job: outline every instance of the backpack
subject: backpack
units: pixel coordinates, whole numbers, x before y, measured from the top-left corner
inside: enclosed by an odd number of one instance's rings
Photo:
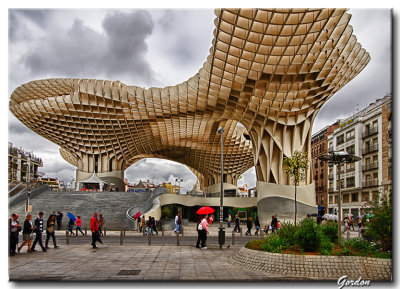
[[[197,227],[198,230],[202,230],[203,228],[201,221],[198,225],[198,229]]]

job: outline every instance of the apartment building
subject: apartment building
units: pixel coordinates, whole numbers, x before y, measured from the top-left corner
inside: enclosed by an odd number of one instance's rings
[[[391,161],[392,152],[391,137],[391,120],[392,98],[391,93],[373,103],[361,111],[346,119],[342,120],[340,124],[328,138],[328,152],[335,151],[346,151],[361,158],[360,162],[345,164],[338,166],[328,165],[328,213],[337,213],[338,189],[340,184],[342,193],[342,216],[349,214],[356,216],[368,212],[368,201],[379,198],[383,193],[391,193],[391,170],[392,166]],[[340,183],[339,182],[339,169],[340,171]]]
[[[311,139],[311,154],[312,164],[313,178],[315,185],[316,199],[316,203],[318,206],[318,211],[323,213],[327,213],[328,203],[328,163],[318,160],[318,157],[322,155],[327,154],[328,150],[328,136],[333,133],[334,129],[338,127],[340,122],[339,121],[322,129],[313,135]]]
[[[17,148],[13,146],[13,144],[9,142],[8,145],[8,182],[32,182],[39,177],[38,168],[43,166],[42,160],[30,152],[27,152],[22,149]]]

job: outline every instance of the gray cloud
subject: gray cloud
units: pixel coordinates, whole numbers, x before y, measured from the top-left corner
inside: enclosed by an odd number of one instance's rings
[[[72,25],[63,31],[51,30],[42,38],[32,43],[32,47],[22,56],[20,61],[24,68],[29,70],[31,75],[52,75],[52,77],[69,77],[98,78],[100,74],[110,79],[129,79],[136,84],[143,84],[150,85],[153,81],[152,77],[154,73],[145,57],[147,50],[146,38],[151,35],[153,28],[153,23],[149,12],[142,10],[127,12],[112,11],[108,13],[102,23],[104,34],[88,27],[81,19],[75,19]]]
[[[32,39],[33,37],[28,28],[32,25],[37,25],[43,29],[47,27],[47,22],[52,11],[41,10],[37,9],[9,9],[9,41],[14,42],[23,39]]]

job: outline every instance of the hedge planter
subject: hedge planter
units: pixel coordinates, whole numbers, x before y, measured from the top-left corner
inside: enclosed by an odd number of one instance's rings
[[[356,280],[361,277],[364,280],[372,280],[391,281],[392,275],[392,259],[386,259],[355,256],[324,256],[306,255],[284,254],[266,252],[248,249],[243,247],[231,257],[231,262],[240,265],[246,269],[266,271],[272,274],[277,274],[292,277],[301,277],[315,279],[337,279],[343,276],[349,276],[346,278]]]

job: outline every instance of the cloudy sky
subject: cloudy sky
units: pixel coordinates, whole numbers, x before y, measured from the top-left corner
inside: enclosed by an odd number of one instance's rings
[[[208,9],[176,10],[155,9],[145,10],[38,10],[11,10],[9,11],[8,50],[8,97],[19,85],[35,79],[64,77],[118,80],[126,84],[147,87],[162,87],[183,82],[195,74],[202,65],[209,53],[213,34],[215,16],[213,10]],[[315,132],[339,118],[347,117],[391,91],[391,12],[387,9],[349,9],[353,16],[350,22],[358,39],[371,55],[371,60],[367,67],[351,82],[328,101],[321,110],[314,124],[313,131]],[[40,170],[48,176],[56,176],[69,182],[75,175],[75,168],[62,159],[58,151],[58,146],[30,131],[8,111],[8,140],[16,146],[32,152],[43,159],[45,165]],[[174,162],[154,159],[144,159],[128,169],[125,175],[132,184],[140,179],[150,179],[157,183],[168,181],[175,183],[175,178],[183,178],[183,190],[191,189],[196,179],[187,167]],[[247,184],[251,187],[255,186],[255,171],[253,167],[244,174],[239,184]]]

